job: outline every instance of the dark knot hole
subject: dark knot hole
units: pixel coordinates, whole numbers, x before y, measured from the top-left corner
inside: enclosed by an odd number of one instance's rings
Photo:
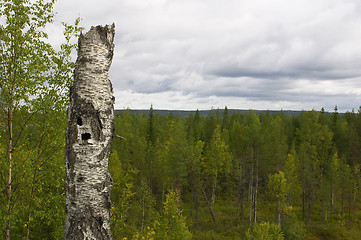
[[[83,133],[85,134],[81,134],[81,136],[82,140],[86,140],[91,139],[91,134],[89,133]]]
[[[77,124],[80,126],[84,125],[83,124],[82,120],[79,116],[77,119]]]

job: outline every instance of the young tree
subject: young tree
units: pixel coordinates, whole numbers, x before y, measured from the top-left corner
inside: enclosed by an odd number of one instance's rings
[[[287,140],[286,136],[284,132],[285,127],[282,119],[278,116],[272,118],[266,118],[266,122],[262,122],[264,141],[265,143],[263,147],[263,157],[264,165],[268,165],[267,169],[263,169],[267,172],[264,173],[266,176],[271,173],[277,172],[283,167],[287,154],[288,149]],[[274,168],[270,167],[274,165]]]
[[[153,179],[155,168],[154,170],[155,160],[155,150],[157,142],[157,136],[155,126],[155,117],[154,113],[153,106],[151,105],[149,113],[147,130],[146,135],[146,141],[147,145],[146,149],[145,168],[147,172],[145,174],[147,178],[148,184],[152,190],[152,191],[156,192],[157,190]]]
[[[210,179],[211,187],[211,205],[213,205],[215,201],[216,191],[218,183],[218,179],[220,174],[227,175],[230,173],[230,169],[232,160],[232,156],[229,151],[228,146],[221,137],[221,126],[217,125],[212,136],[210,143],[206,152],[206,158],[204,164],[204,170]]]
[[[201,178],[202,160],[201,162],[204,143],[200,140],[192,145],[191,153],[191,157],[189,158],[188,167],[189,168],[188,173],[189,182],[192,194],[192,201],[191,214],[193,217],[193,210],[195,211],[194,218],[194,225],[198,224],[199,202],[199,195],[201,191]]]
[[[289,205],[294,206],[298,205],[299,200],[301,195],[301,188],[299,176],[299,168],[300,168],[298,159],[295,151],[291,149],[291,152],[287,157],[284,168],[285,177],[288,185],[287,200]]]
[[[340,171],[340,161],[337,154],[336,152],[332,157],[329,169],[328,175],[330,186],[330,220],[332,224],[333,219],[334,207],[335,197],[335,193],[339,183]]]
[[[190,151],[185,133],[184,123],[178,119],[173,118],[173,115],[168,116],[167,133],[167,138],[165,142],[159,150],[158,148],[157,157],[155,160],[156,164],[155,172],[158,179],[159,179],[158,184],[160,184],[159,188],[164,192],[170,188],[175,188],[180,189],[181,183],[184,182],[187,173],[186,170],[186,164],[188,155]]]
[[[277,222],[278,226],[281,226],[281,213],[284,209],[286,204],[287,196],[288,190],[289,192],[289,187],[286,180],[285,175],[282,171],[280,171],[274,175],[270,175],[269,178],[268,187],[271,198],[275,199],[277,204],[276,208]]]
[[[53,21],[53,6],[56,0],[41,0],[37,1],[17,0],[2,0],[0,4],[0,17],[3,21],[0,26],[0,72],[1,76],[0,89],[2,98],[1,109],[4,115],[7,133],[3,135],[7,138],[7,152],[5,160],[7,162],[6,187],[7,208],[6,213],[6,239],[10,239],[12,216],[13,210],[20,206],[15,202],[14,189],[16,183],[24,180],[16,167],[22,167],[21,163],[27,160],[22,156],[17,154],[17,147],[22,141],[22,135],[24,128],[34,123],[33,116],[37,114],[43,114],[55,110],[64,110],[66,105],[69,87],[71,83],[71,73],[73,65],[70,54],[75,45],[70,43],[72,36],[77,36],[81,29],[78,27],[79,21],[76,21],[75,26],[65,25],[65,33],[66,43],[62,45],[59,52],[55,51],[51,45],[45,41],[48,37],[44,30],[47,25]]]
[[[249,240],[283,240],[284,236],[281,230],[280,226],[275,225],[268,222],[262,222],[264,223],[256,224],[253,229],[249,229],[247,233],[246,234],[246,239]]]
[[[155,239],[184,240],[192,239],[192,235],[188,228],[186,224],[185,217],[182,216],[182,212],[180,209],[180,198],[179,193],[171,190],[166,196],[166,200],[165,200],[162,214],[159,221],[159,225],[155,231]]]
[[[213,109],[211,109],[208,114],[206,118],[204,119],[204,123],[202,126],[202,132],[201,139],[204,143],[205,141],[205,147],[207,148],[210,143],[215,127],[216,129],[217,123],[217,114],[215,114],[215,110]],[[219,112],[218,113],[219,115]],[[197,118],[197,115],[196,116]]]
[[[199,110],[197,109],[195,114],[193,127],[192,132],[192,137],[193,137],[195,141],[201,140],[201,134],[202,120],[200,116]]]

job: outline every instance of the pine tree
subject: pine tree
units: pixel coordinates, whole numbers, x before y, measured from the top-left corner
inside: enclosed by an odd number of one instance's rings
[[[249,208],[250,214],[249,213],[250,226],[253,222],[256,223],[257,221],[257,212],[258,208],[257,205],[259,186],[259,177],[260,179],[259,170],[259,166],[262,142],[261,125],[259,118],[254,111],[249,111],[246,115],[244,130],[243,134],[245,135],[243,140],[245,141],[246,155],[247,160],[248,158],[248,167],[244,170],[249,173],[248,180],[249,178],[249,198],[248,196],[250,206]]]

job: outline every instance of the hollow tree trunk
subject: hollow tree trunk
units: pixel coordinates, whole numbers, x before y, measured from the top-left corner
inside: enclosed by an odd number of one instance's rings
[[[78,42],[79,48],[74,74],[74,84],[71,89],[68,113],[68,126],[66,136],[65,160],[66,164],[66,220],[64,228],[64,235],[66,240],[75,239],[112,239],[110,228],[110,189],[112,185],[112,180],[108,170],[108,160],[110,152],[110,147],[114,131],[114,100],[112,87],[108,73],[113,56],[115,27],[114,25],[92,27],[86,35],[81,35]]]

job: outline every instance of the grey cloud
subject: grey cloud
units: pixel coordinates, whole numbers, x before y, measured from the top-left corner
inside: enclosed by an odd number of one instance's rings
[[[318,80],[328,80],[333,79],[335,80],[353,78],[361,76],[361,71],[354,69],[346,70],[348,69],[332,69],[330,65],[330,69],[318,68],[310,64],[310,66],[300,66],[296,69],[290,69],[283,71],[279,71],[265,70],[263,69],[259,70],[245,67],[229,66],[222,68],[219,67],[211,70],[207,73],[219,77],[227,77],[231,78],[246,77],[258,78],[273,79],[280,79],[284,78],[293,79],[301,79],[299,78]]]
[[[199,104],[205,106],[207,101],[211,107],[215,102],[230,101],[220,105],[237,105],[241,101],[256,107],[262,104],[297,106],[319,106],[339,103],[349,107],[357,101],[361,103],[361,46],[358,41],[361,37],[361,2],[357,0],[324,1],[304,0],[285,1],[281,0],[270,1],[230,0],[226,2],[219,0],[156,0],[152,1],[136,0],[108,0],[102,4],[94,0],[58,1],[60,20],[70,22],[79,15],[83,18],[83,23],[87,30],[91,26],[116,22],[115,56],[109,74],[116,92],[127,91],[127,98],[138,97],[143,100],[126,101],[137,105],[145,104],[144,109],[159,99],[171,97],[168,108],[175,106],[187,106]]]

